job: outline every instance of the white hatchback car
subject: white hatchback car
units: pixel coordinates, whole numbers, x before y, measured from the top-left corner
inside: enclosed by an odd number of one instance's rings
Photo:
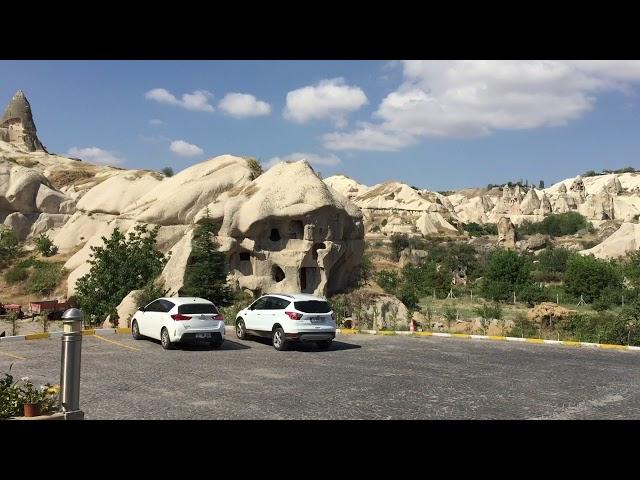
[[[276,350],[286,350],[290,344],[298,341],[313,342],[321,349],[329,349],[335,336],[336,330],[335,315],[326,299],[308,294],[269,294],[261,297],[245,309],[241,310],[236,317],[236,334],[239,339],[245,339],[252,335],[271,337],[273,345]]]
[[[225,329],[224,318],[213,303],[205,299],[194,297],[174,297],[170,298],[160,298],[141,308],[134,315],[131,322],[132,337],[137,340],[148,337],[160,340],[164,349],[171,349],[175,343],[204,341],[214,348],[220,347],[224,341]]]

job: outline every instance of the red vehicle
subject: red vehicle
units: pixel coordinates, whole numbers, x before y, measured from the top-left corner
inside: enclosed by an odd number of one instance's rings
[[[24,318],[24,313],[20,304],[4,304],[2,307],[7,313],[12,312],[16,312],[18,316],[19,320],[20,319]]]
[[[47,314],[49,319],[57,319],[61,318],[62,313],[68,308],[68,302],[60,302],[57,300],[44,300],[46,301],[30,302],[29,307],[30,311],[32,315],[41,314]]]

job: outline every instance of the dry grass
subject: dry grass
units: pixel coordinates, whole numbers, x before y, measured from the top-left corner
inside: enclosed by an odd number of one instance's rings
[[[93,179],[94,174],[91,170],[78,168],[79,169],[63,169],[55,170],[50,174],[49,179],[54,188],[59,189],[62,187],[74,184],[79,184],[81,180],[87,181],[89,179]]]

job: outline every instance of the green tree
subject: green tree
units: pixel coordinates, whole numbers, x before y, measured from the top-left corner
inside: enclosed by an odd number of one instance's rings
[[[566,212],[568,213],[554,214],[549,215],[539,222],[532,223],[527,221],[522,223],[517,229],[519,234],[532,234],[536,233],[547,234],[555,237],[574,234],[582,229],[588,229],[592,227],[585,217],[576,212]]]
[[[452,284],[452,275],[450,269],[440,267],[433,261],[427,261],[418,266],[409,265],[404,267],[403,271],[403,286],[413,290],[417,295],[422,296],[430,294],[435,289],[438,294],[443,295],[449,292]]]
[[[397,272],[389,270],[382,270],[377,274],[376,279],[377,282],[384,291],[388,293],[395,294],[401,282],[400,276]]]
[[[56,254],[58,250],[58,247],[54,245],[52,241],[46,234],[42,233],[36,238],[35,242],[37,251],[44,256],[48,257]]]
[[[167,177],[172,177],[174,174],[173,168],[168,166],[163,168],[162,167],[161,172]]]
[[[91,247],[92,253],[89,262],[91,266],[90,272],[77,280],[76,287],[76,293],[79,304],[90,322],[94,323],[113,313],[123,298],[133,290],[142,288],[159,275],[167,260],[163,254],[155,248],[159,225],[149,231],[146,225],[139,225],[126,237],[117,227],[113,232],[110,238],[102,237],[105,246]]]
[[[584,300],[589,304],[600,297],[605,289],[609,290],[614,289],[620,291],[622,290],[623,282],[622,275],[615,265],[608,261],[598,259],[593,256],[589,256],[577,254],[572,254],[567,261],[567,268],[565,276],[565,288],[567,292],[578,297],[583,296]]]
[[[226,255],[218,250],[218,245],[214,237],[220,228],[220,223],[205,217],[196,227],[192,242],[192,251],[186,266],[184,281],[184,285],[180,291],[181,295],[198,297],[207,299],[219,306],[226,306],[233,303],[233,293],[226,282]]]
[[[22,251],[19,240],[13,230],[4,226],[0,226],[0,267],[5,266],[10,261],[20,255]]]
[[[627,258],[627,262],[624,268],[624,272],[627,277],[635,288],[640,288],[640,250],[636,250],[629,254]]]
[[[358,283],[359,285],[363,285],[367,283],[371,278],[373,270],[373,263],[371,257],[368,253],[364,253],[361,258],[361,261],[359,266]]]
[[[481,318],[481,325],[483,329],[485,336],[487,333],[492,319],[494,319],[500,322],[503,317],[503,313],[502,308],[499,303],[495,302],[491,304],[486,303],[474,308],[474,312]]]
[[[561,279],[567,268],[567,262],[571,252],[565,248],[547,248],[537,258],[537,270],[541,272],[541,279],[551,281]]]
[[[528,259],[524,256],[509,250],[496,250],[490,258],[483,275],[481,286],[481,293],[484,298],[499,301],[505,301],[511,299],[514,291],[517,292],[531,283],[530,276],[531,267]]]
[[[539,187],[539,189],[543,189],[545,188],[545,184],[544,180],[540,180],[539,183],[538,189]]]

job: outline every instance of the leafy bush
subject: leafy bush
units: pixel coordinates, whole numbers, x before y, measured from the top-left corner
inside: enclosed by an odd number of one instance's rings
[[[170,294],[169,289],[165,289],[163,285],[158,284],[154,282],[150,282],[142,288],[134,297],[136,304],[137,308],[139,308],[147,305],[153,301],[159,298],[165,297]]]
[[[224,316],[224,320],[226,325],[235,325],[235,319],[238,312],[246,307],[253,300],[252,296],[244,292],[240,292],[235,295],[233,302],[230,305],[221,307],[219,309],[220,313]]]
[[[167,167],[162,168],[161,171],[166,177],[172,177],[174,174],[174,172],[172,168],[167,166]]]
[[[263,173],[263,169],[259,161],[255,158],[251,157],[247,157],[246,159],[248,166],[250,169],[253,175],[254,179],[258,177]]]
[[[627,344],[636,345],[640,344],[640,336],[638,331],[637,324],[629,321],[633,316],[616,315],[606,312],[594,315],[577,313],[572,315],[562,322],[560,326],[564,337],[573,339],[579,341],[600,343],[623,344]],[[633,307],[629,306],[629,311]]]
[[[403,288],[410,289],[414,291],[417,295],[424,296],[432,293],[435,288],[436,294],[445,295],[449,292],[452,284],[452,274],[447,268],[438,268],[438,265],[433,261],[428,261],[418,266],[409,265],[404,268],[402,272],[403,276]]]
[[[579,298],[582,294],[584,299],[589,304],[600,297],[605,289],[614,289],[620,291],[622,288],[622,275],[615,265],[609,261],[597,259],[592,256],[585,256],[577,254],[571,254],[567,262],[567,268],[565,276],[565,288],[567,292]]]
[[[480,224],[474,222],[470,222],[470,223],[462,225],[462,229],[468,233],[472,237],[476,237],[484,235],[497,235],[497,224],[488,223],[480,225]]]
[[[481,286],[481,293],[484,298],[499,301],[504,301],[509,300],[512,296],[514,291],[518,294],[524,287],[530,284],[530,273],[531,267],[528,259],[524,256],[509,250],[497,250],[490,258],[482,279]]]
[[[580,230],[593,228],[590,222],[583,216],[576,212],[568,212],[559,214],[552,214],[544,218],[542,221],[533,223],[525,221],[517,227],[517,233],[522,234],[529,235],[537,233],[550,235],[555,237],[574,234]]]
[[[401,282],[400,276],[397,272],[388,270],[382,270],[377,274],[376,281],[384,291],[391,294],[395,293]]]
[[[400,287],[398,293],[398,297],[403,304],[410,310],[417,310],[418,306],[419,299],[416,293],[415,289],[411,288],[411,286],[405,284]]]
[[[593,170],[589,170],[585,172],[580,176],[585,177],[591,177],[596,176],[599,174],[595,171]]]
[[[4,275],[6,282],[10,284],[15,284],[23,281],[27,279],[29,275],[29,273],[26,268],[16,265],[7,271]]]
[[[36,250],[41,254],[46,257],[48,257],[56,254],[58,250],[58,247],[54,245],[52,241],[46,234],[42,233],[37,238],[35,241],[36,246]]]
[[[493,304],[486,303],[474,308],[474,312],[481,318],[481,323],[485,336],[487,332],[490,325],[491,320],[495,319],[499,321],[503,318],[503,314],[502,307],[497,302],[491,303]]]
[[[357,282],[359,286],[367,283],[370,279],[372,275],[373,269],[373,263],[370,255],[366,253],[362,255],[360,264],[358,268],[358,280]]]
[[[226,257],[224,253],[219,251],[214,235],[219,231],[220,223],[205,217],[196,227],[192,242],[192,251],[186,266],[183,286],[180,290],[181,295],[205,298],[211,301],[218,306],[230,305],[233,301],[233,294],[226,282]]]
[[[21,254],[22,250],[18,238],[12,229],[0,226],[0,267],[1,267]]]
[[[110,238],[103,237],[104,246],[96,247],[91,247],[93,257],[88,261],[91,266],[90,272],[79,279],[76,284],[76,289],[78,301],[89,321],[93,323],[97,322],[113,312],[122,299],[132,290],[142,288],[159,275],[166,262],[165,256],[154,247],[159,229],[158,225],[149,232],[146,225],[138,225],[133,232],[129,233],[128,238],[116,227]]]
[[[456,320],[458,315],[457,313],[457,309],[452,306],[446,306],[443,313],[446,322],[447,324],[447,329],[450,330],[451,328],[451,323]]]
[[[31,294],[47,295],[53,292],[64,276],[66,272],[61,263],[54,263],[40,262],[34,269],[26,284],[26,291]]]
[[[548,248],[538,255],[537,260],[538,260],[537,269],[546,274],[562,274],[566,271],[568,259],[570,255],[570,251],[565,248]]]
[[[12,363],[9,369],[9,373],[4,373],[4,378],[0,378],[0,419],[7,418],[20,415],[22,406],[20,399],[19,391],[14,381],[14,377],[10,374]]]
[[[514,320],[514,324],[510,331],[507,334],[508,336],[530,338],[535,337],[538,333],[538,331],[533,323],[527,319],[526,315],[521,312],[516,314]]]

